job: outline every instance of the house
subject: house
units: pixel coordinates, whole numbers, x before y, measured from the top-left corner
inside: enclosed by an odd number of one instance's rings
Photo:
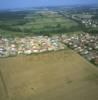
[[[28,49],[29,50],[24,50],[24,54],[28,55],[32,53],[32,50]]]

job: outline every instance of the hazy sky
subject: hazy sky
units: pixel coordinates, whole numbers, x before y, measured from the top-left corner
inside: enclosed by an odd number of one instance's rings
[[[7,9],[20,8],[29,7],[44,6],[48,6],[63,5],[67,5],[82,4],[96,4],[97,3],[98,5],[98,0],[0,0],[0,9]]]

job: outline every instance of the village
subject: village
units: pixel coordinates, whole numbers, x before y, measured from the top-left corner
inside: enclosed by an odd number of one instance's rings
[[[73,15],[70,17],[74,20],[78,21],[83,24],[86,28],[97,28],[98,26],[98,21],[96,16],[92,15],[89,13],[88,14],[86,13],[82,15],[77,15],[79,14],[75,15]],[[96,13],[96,12],[95,11],[95,13]]]
[[[62,40],[64,44],[65,44],[70,48],[78,53],[86,59],[94,64],[98,66],[98,35],[92,35],[88,33],[83,33],[79,34],[67,35],[62,35]]]
[[[50,38],[51,37],[45,36],[35,36],[33,37],[29,37],[19,38],[11,39],[13,38],[6,39],[8,38],[1,38],[0,41],[0,57],[4,57],[15,56],[20,54],[24,54],[29,55],[33,53],[39,53],[49,51],[55,50],[54,51],[62,49],[66,48],[65,47],[65,45],[61,43],[59,39],[57,38],[59,37],[54,36]]]
[[[38,53],[50,51],[55,51],[65,49],[66,47],[67,46],[78,53],[86,59],[96,65],[98,65],[98,35],[92,35],[88,33],[82,33],[80,34],[69,34],[71,35],[65,34],[59,35],[55,35],[51,37],[47,36],[36,36],[20,38],[17,37],[13,39],[14,38],[8,38],[10,39],[4,38],[0,38],[0,56],[1,58],[5,57],[14,56],[22,54],[29,55],[33,53]]]

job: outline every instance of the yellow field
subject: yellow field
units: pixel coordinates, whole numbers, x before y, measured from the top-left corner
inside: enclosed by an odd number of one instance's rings
[[[81,57],[77,54],[70,50],[64,50],[66,51],[52,52],[35,55],[25,56],[9,57],[11,58],[0,59],[0,100],[98,100],[98,71],[95,66],[86,61]]]

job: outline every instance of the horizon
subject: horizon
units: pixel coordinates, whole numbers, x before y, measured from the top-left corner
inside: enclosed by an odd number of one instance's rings
[[[79,0],[67,0],[69,1],[63,0],[35,0],[37,1],[33,0],[20,0],[22,1],[16,0],[10,0],[10,2],[7,0],[0,0],[0,10],[13,9],[19,8],[20,9],[34,7],[40,7],[55,6],[64,6],[79,5],[85,5],[98,4],[98,1],[96,0],[81,0],[83,1]]]

